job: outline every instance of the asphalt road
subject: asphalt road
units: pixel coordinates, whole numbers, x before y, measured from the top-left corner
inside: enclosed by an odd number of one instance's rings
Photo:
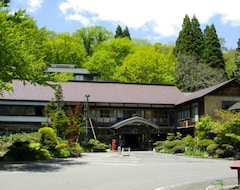
[[[83,154],[82,158],[65,159],[61,159],[50,161],[46,161],[19,163],[0,163],[0,189],[3,190],[168,190],[172,189],[187,190],[199,190],[204,189],[212,183],[221,180],[225,183],[237,184],[237,172],[229,167],[234,161],[227,160],[202,159],[177,155],[163,154],[150,152],[131,152],[130,156],[124,156],[120,155],[116,152],[104,153],[93,153]]]

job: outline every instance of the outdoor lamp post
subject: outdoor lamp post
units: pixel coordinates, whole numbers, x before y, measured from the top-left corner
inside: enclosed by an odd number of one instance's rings
[[[90,95],[88,94],[86,94],[85,97],[86,97],[86,101],[84,105],[85,118],[86,126],[86,141],[88,137],[88,118],[89,120],[88,111],[89,108],[88,105]]]

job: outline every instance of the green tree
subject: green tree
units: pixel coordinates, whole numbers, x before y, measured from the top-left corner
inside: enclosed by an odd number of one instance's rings
[[[203,117],[200,119],[201,120],[197,122],[195,126],[195,135],[199,140],[208,139],[210,138],[209,135],[214,126],[214,123],[210,117],[210,115],[209,117],[208,115]]]
[[[203,64],[193,56],[187,56],[181,55],[178,59],[175,72],[175,77],[177,86],[183,91],[187,92],[191,92],[206,88],[208,87],[224,81],[227,79],[225,78],[222,70],[212,68],[205,64]]]
[[[193,40],[192,43],[193,54],[190,54],[198,58],[199,59],[201,58],[203,49],[204,48],[204,44],[203,33],[200,27],[200,25],[198,21],[198,20],[195,15],[194,15],[191,21],[192,27],[192,36]]]
[[[237,113],[226,110],[217,110],[216,113],[217,120],[214,122],[216,122],[214,130],[215,130],[217,135],[216,136],[215,140],[220,144],[228,144],[232,145],[237,149],[239,149],[240,147],[240,112]]]
[[[128,55],[121,66],[117,69],[114,75],[114,79],[118,81],[125,82],[149,83],[161,83],[174,84],[174,75],[176,60],[173,54],[173,48],[168,48],[171,49],[166,52],[166,48],[163,46],[159,47],[158,45],[150,47],[146,46],[138,47],[134,53]]]
[[[122,65],[124,60],[128,54],[132,53],[134,51],[135,45],[134,43],[127,38],[115,38],[107,42],[104,42],[100,45],[99,46],[95,52],[84,65],[86,68],[93,72],[99,72],[102,80],[113,80],[113,76],[116,71],[116,69]]]
[[[194,15],[192,19],[190,19],[188,15],[186,15],[183,21],[182,28],[176,41],[176,46],[175,44],[174,52],[175,56],[188,55],[190,55],[195,57],[198,59],[200,59],[202,54],[203,44],[203,36],[202,32],[200,28],[200,25],[196,17]]]
[[[10,6],[8,5],[10,2],[10,0],[0,0],[0,4],[1,2],[2,6],[6,7]]]
[[[123,32],[123,37],[127,37],[130,41],[131,39],[131,38],[129,30],[127,26],[126,26]]]
[[[225,67],[225,64],[222,51],[221,50],[221,45],[218,36],[216,32],[215,26],[213,24],[210,26],[207,25],[204,31],[204,48],[203,52],[202,59],[201,58],[202,63],[206,64],[213,68],[223,69],[224,71]]]
[[[240,78],[240,39],[239,37],[237,44],[237,46],[234,59],[236,67],[236,70],[234,72],[234,77],[238,78],[239,80]]]
[[[230,78],[236,77],[237,66],[235,62],[236,54],[237,54],[236,49],[232,49],[230,50],[229,50],[223,53],[223,55],[225,63],[225,70],[227,74],[227,77]]]
[[[123,33],[122,29],[120,25],[118,25],[115,32],[115,37],[114,35],[115,38],[122,37]]]
[[[54,85],[55,91],[55,99],[52,99],[47,105],[45,109],[47,117],[51,119],[49,121],[42,124],[44,126],[50,127],[56,130],[58,135],[62,135],[65,137],[67,128],[70,123],[70,121],[65,112],[63,108],[64,104],[63,103],[63,94],[62,89],[60,85],[56,85],[55,87]]]
[[[83,42],[79,41],[77,37],[68,33],[55,34],[51,32],[49,32],[48,37],[44,42],[45,54],[46,55],[44,59],[48,64],[54,63],[59,64],[73,64],[77,67],[82,67],[83,63],[85,62],[86,56],[86,52],[84,47]]]
[[[0,6],[0,50],[1,61],[0,63],[1,67],[0,74],[0,93],[3,90],[11,90],[11,83],[13,79],[19,79],[25,81],[29,81],[34,84],[39,83],[37,84],[48,85],[49,78],[45,74],[47,70],[48,66],[44,61],[43,41],[45,41],[47,37],[47,32],[45,28],[41,28],[39,29],[34,20],[22,10],[18,11],[13,14],[11,13],[10,9],[4,9]]]
[[[113,37],[118,38],[122,38],[127,37],[130,41],[131,39],[131,38],[129,30],[127,26],[126,26],[124,30],[123,31],[120,25],[118,25],[115,32],[115,36]]]
[[[87,53],[87,56],[91,56],[95,51],[98,45],[105,41],[107,41],[113,38],[113,34],[102,26],[90,26],[92,27],[88,27],[82,28],[76,31],[74,34],[78,39],[79,42],[83,42],[85,49]]]

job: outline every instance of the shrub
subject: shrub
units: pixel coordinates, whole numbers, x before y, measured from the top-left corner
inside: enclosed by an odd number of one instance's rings
[[[153,143],[153,146],[157,147],[162,146],[163,142],[164,141],[157,141]]]
[[[73,157],[80,157],[81,156],[81,152],[83,152],[83,149],[80,145],[80,144],[73,142],[69,142],[69,146],[70,156]]]
[[[38,151],[34,149],[29,147],[29,142],[15,142],[9,147],[9,151],[4,155],[3,159],[6,161],[28,161],[37,160],[38,158]]]
[[[53,129],[49,127],[43,127],[38,130],[38,132],[40,135],[40,142],[42,147],[40,147],[48,150],[55,150],[55,148],[58,143],[58,139],[54,130],[55,129]]]
[[[199,140],[198,145],[198,147],[202,149],[207,149],[205,148],[212,144],[216,144],[213,140],[209,139],[201,139],[203,140]]]
[[[86,151],[97,152],[106,152],[106,150],[108,147],[109,146],[105,144],[100,142],[100,141],[94,139],[90,139],[85,145],[84,143],[84,147]]]
[[[215,152],[215,154],[216,152],[215,157],[219,158],[223,158],[224,156],[224,150],[221,148],[217,148]]]
[[[219,146],[218,144],[211,144],[207,146],[206,150],[209,155],[212,156],[214,155],[216,151]]]
[[[178,145],[174,147],[173,147],[171,151],[171,152],[175,154],[176,153],[184,153],[185,151],[185,146]]]
[[[232,157],[234,154],[234,147],[231,145],[227,144],[223,144],[222,147],[224,150],[224,156],[227,157]]]
[[[56,149],[56,151],[53,151],[54,155],[54,157],[61,158],[66,158],[70,156],[70,152],[68,148],[62,148],[60,149]]]

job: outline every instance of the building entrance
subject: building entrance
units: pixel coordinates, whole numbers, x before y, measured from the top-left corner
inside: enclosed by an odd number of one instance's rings
[[[133,150],[150,150],[148,149],[152,147],[152,142],[153,142],[151,138],[149,138],[149,135],[145,134],[124,134],[123,137],[122,142],[122,146],[125,147],[130,147],[132,151]]]
[[[136,149],[140,149],[138,138],[139,135],[137,134],[126,134],[125,136],[124,134],[125,143],[125,147],[129,147],[133,150]]]

